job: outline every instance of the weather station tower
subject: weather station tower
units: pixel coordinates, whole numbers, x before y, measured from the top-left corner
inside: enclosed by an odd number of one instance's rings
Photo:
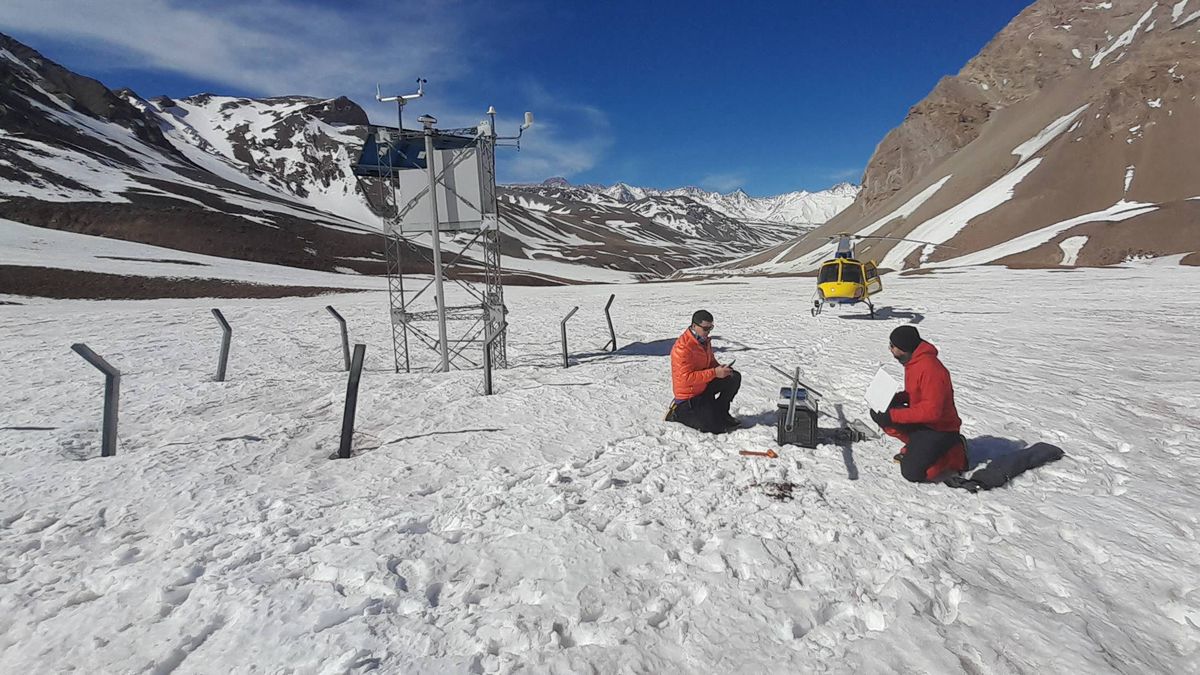
[[[507,367],[506,327],[495,167],[496,147],[520,147],[521,134],[534,123],[529,111],[515,136],[501,137],[496,134],[495,107],[489,107],[486,120],[471,128],[438,129],[436,117],[426,114],[419,117],[420,129],[403,128],[404,106],[424,95],[425,79],[418,79],[416,93],[383,97],[377,89],[377,101],[397,103],[397,126],[370,125],[354,173],[371,206],[381,217],[385,249],[395,372],[434,371],[479,367],[486,356],[495,367]]]

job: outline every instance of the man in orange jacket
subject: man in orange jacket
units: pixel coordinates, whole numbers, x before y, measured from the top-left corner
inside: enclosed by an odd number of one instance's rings
[[[902,475],[911,482],[933,481],[943,474],[964,471],[967,467],[965,440],[960,433],[961,421],[956,410],[953,389],[949,373],[938,357],[938,350],[931,344],[923,340],[914,325],[903,325],[891,331],[890,352],[905,368],[905,390],[896,394],[886,412],[871,411],[871,418],[888,434],[902,441],[905,445],[897,456],[900,462]]]
[[[713,316],[706,309],[693,313],[692,323],[675,342],[671,352],[671,361],[674,401],[668,419],[682,423],[692,428],[709,433],[722,433],[740,425],[740,421],[730,415],[730,406],[740,387],[741,376],[728,365],[720,365],[713,354],[710,335],[714,325]]]

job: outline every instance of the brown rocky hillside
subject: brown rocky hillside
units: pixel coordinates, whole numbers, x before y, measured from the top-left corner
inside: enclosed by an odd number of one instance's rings
[[[946,245],[936,248],[890,240],[862,241],[857,253],[893,269],[970,264],[1004,264],[1012,266],[1109,265],[1136,258],[1178,255],[1184,264],[1200,264],[1200,9],[1200,0],[1083,2],[1064,0],[1039,0],[1021,13],[954,77],[943,78],[879,144],[866,169],[861,193],[853,205],[812,233],[720,269],[790,274],[812,270],[830,251],[828,236],[841,232],[907,237]]]

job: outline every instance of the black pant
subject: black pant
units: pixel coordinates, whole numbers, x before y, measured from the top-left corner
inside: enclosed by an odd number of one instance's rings
[[[732,401],[740,389],[741,377],[735,370],[729,377],[715,379],[708,384],[704,392],[693,398],[676,404],[673,420],[707,433],[723,433],[728,427],[727,422]]]
[[[959,433],[938,431],[922,425],[896,425],[897,430],[907,435],[906,445],[908,450],[901,456],[901,472],[904,478],[911,482],[926,482],[926,471],[957,443],[962,439]]]

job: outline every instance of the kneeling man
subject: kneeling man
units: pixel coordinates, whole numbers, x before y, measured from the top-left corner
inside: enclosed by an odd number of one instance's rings
[[[912,482],[933,481],[945,473],[965,471],[967,467],[965,440],[960,434],[961,420],[957,414],[950,374],[938,357],[938,350],[931,344],[923,340],[914,325],[902,325],[891,332],[890,339],[890,352],[905,368],[905,389],[894,397],[886,412],[871,412],[872,419],[888,434],[902,441],[905,445],[897,456],[903,477]]]
[[[731,367],[719,364],[713,353],[710,336],[714,326],[713,316],[708,311],[700,310],[693,314],[691,324],[676,341],[671,352],[672,379],[674,399],[668,419],[707,433],[722,433],[740,425],[740,421],[730,415],[730,406],[740,387],[741,375]]]

